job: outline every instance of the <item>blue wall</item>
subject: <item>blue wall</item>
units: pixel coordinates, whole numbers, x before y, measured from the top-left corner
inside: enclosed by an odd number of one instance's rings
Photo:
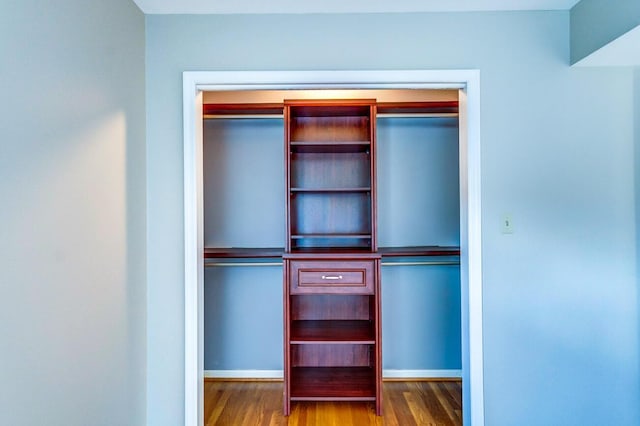
[[[146,393],[146,311],[145,62],[144,16],[130,0],[65,0],[53,2],[9,0],[2,2],[0,17],[0,83],[3,100],[0,104],[0,424],[13,426],[48,425],[145,425]]]
[[[569,67],[569,12],[511,12],[507,13],[223,16],[147,16],[148,256],[148,422],[153,425],[177,425],[183,420],[183,332],[182,97],[182,72],[188,70],[446,69],[479,69],[481,73],[484,354],[486,424],[491,426],[530,425],[639,424],[638,303],[635,269],[634,165],[632,71],[623,69],[573,69]],[[513,218],[515,234],[501,234],[501,219],[506,212]]]
[[[378,118],[377,123],[377,156],[378,246],[383,246],[459,245],[459,177],[458,118]],[[458,266],[382,266],[382,300],[383,368],[397,370],[461,370],[460,271]]]
[[[640,276],[639,272],[640,268],[640,186],[640,68],[635,68],[634,73],[634,124],[635,169],[635,190],[636,238],[636,285],[638,301],[638,319],[637,323],[640,324]],[[638,332],[640,339],[640,326]],[[638,362],[640,365],[640,357],[638,357]]]
[[[204,245],[210,247],[284,247],[285,230],[284,210],[285,206],[284,169],[284,123],[282,119],[215,119],[204,122]],[[283,324],[282,267],[209,267],[205,268],[204,303],[204,370],[283,370]]]

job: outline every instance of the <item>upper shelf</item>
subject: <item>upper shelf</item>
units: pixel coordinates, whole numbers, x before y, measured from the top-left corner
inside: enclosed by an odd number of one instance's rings
[[[442,115],[446,114],[457,115],[459,111],[459,101],[439,101],[435,102],[386,102],[377,104],[377,115],[405,115],[423,114],[426,115]]]
[[[355,100],[347,99],[345,100],[285,100],[285,105],[290,106],[290,114],[291,118],[308,117],[369,117],[371,113],[371,105],[376,104],[374,99]]]
[[[263,118],[283,118],[283,103],[235,103],[221,104],[205,103],[203,106],[203,114],[204,118],[248,118],[252,117]]]
[[[230,118],[245,117],[268,118],[275,117],[282,118],[284,107],[284,103],[203,103],[203,115],[207,118]],[[459,101],[428,101],[424,102],[380,102],[376,104],[378,116],[410,116],[414,115],[437,116],[457,116],[459,109]],[[295,107],[294,117],[302,117],[310,115],[316,116],[320,115],[333,116],[337,115],[349,116],[359,116],[366,115],[367,106],[357,105],[344,107],[338,115],[333,107],[324,107],[318,106],[306,107]]]

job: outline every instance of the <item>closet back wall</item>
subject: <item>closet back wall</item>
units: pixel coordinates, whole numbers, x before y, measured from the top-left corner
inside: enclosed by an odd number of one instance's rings
[[[378,231],[378,243],[380,247],[439,245],[444,246],[460,246],[459,186],[459,146],[458,117],[393,118],[385,117],[377,119]],[[455,265],[386,266],[384,261],[382,269],[382,286],[383,370],[424,370],[419,372],[387,372],[387,376],[396,375],[457,376],[461,367],[461,340],[460,267]],[[439,261],[448,259],[434,258]]]
[[[204,247],[284,247],[284,124],[282,119],[205,119],[203,133],[204,199]],[[282,267],[272,266],[249,267],[233,266],[214,266],[205,268],[204,300],[204,370],[282,370],[283,354]]]

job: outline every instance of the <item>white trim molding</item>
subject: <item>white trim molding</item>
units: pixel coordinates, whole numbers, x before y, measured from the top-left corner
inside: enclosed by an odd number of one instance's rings
[[[484,426],[482,292],[480,134],[480,75],[478,70],[368,70],[346,71],[221,71],[211,72],[191,71],[183,73],[184,169],[184,206],[185,324],[185,426],[200,426],[203,422],[203,331],[203,220],[202,202],[203,194],[202,171],[202,92],[223,90],[316,89],[458,89],[460,94],[460,202],[462,354],[463,420],[464,425]]]

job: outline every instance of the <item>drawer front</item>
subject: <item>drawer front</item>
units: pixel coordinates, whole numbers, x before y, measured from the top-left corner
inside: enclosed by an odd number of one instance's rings
[[[291,261],[291,281],[290,294],[333,293],[358,294],[374,294],[374,281],[375,261]]]

